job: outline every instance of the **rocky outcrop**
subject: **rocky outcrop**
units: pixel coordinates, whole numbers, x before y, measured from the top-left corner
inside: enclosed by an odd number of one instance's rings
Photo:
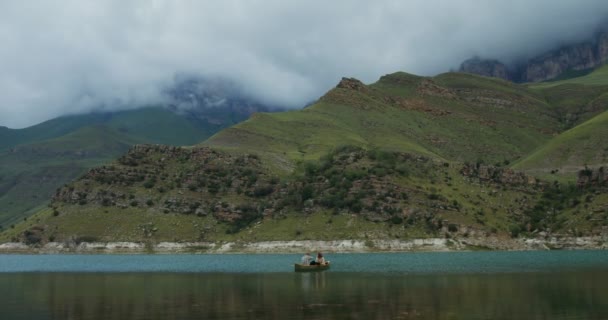
[[[598,43],[582,43],[577,45],[567,46],[554,51],[549,52],[531,60],[527,64],[521,78],[525,82],[538,82],[556,78],[565,72],[571,70],[582,70],[591,69],[600,66],[605,62],[608,55],[601,56],[607,53],[599,50],[600,47],[604,47],[608,45],[607,37],[601,37],[598,41]],[[599,44],[600,41],[607,41],[607,44]]]
[[[450,89],[440,86],[433,81],[429,79],[423,79],[419,84],[416,89],[416,93],[427,96],[433,96],[451,99],[456,99],[457,97],[455,93]]]
[[[341,81],[338,83],[337,88],[339,88],[363,92],[367,91],[367,87],[360,80],[353,78],[347,78],[343,77]]]
[[[608,239],[606,235],[585,237],[554,237],[518,238],[514,239],[495,237],[440,238],[429,238],[405,240],[385,239],[372,239],[362,240],[354,239],[319,241],[307,240],[266,241],[254,242],[163,242],[157,243],[125,242],[49,242],[42,246],[34,246],[19,242],[13,242],[0,244],[0,253],[82,253],[108,254],[121,253],[151,253],[164,254],[187,253],[300,253],[315,248],[315,250],[331,253],[395,252],[426,251],[424,252],[486,250],[506,250],[510,251],[527,250],[587,250],[608,249]]]
[[[547,52],[539,56],[535,57],[520,65],[514,66],[507,66],[503,63],[497,60],[489,59],[474,58],[464,61],[461,65],[459,71],[463,72],[504,79],[516,82],[539,82],[554,79],[569,71],[581,71],[588,70],[599,67],[608,61],[608,32],[604,32],[597,35],[593,40],[585,42],[564,46]]]
[[[536,178],[527,175],[522,172],[515,171],[511,169],[486,165],[465,163],[461,170],[461,174],[466,177],[478,179],[481,182],[492,182],[500,184],[517,185],[536,185],[540,182]]]
[[[460,67],[458,72],[470,73],[489,77],[493,77],[513,81],[514,77],[513,72],[510,71],[506,65],[497,60],[489,59],[482,59],[478,57],[474,57],[463,62]]]
[[[588,168],[583,169],[578,172],[577,180],[577,184],[579,187],[598,186],[608,185],[608,174],[603,166],[596,169]]]
[[[164,92],[167,103],[167,107],[171,110],[179,114],[187,114],[192,117],[206,121],[211,124],[219,126],[225,126],[234,124],[247,119],[251,115],[257,112],[262,112],[281,111],[280,107],[266,105],[252,98],[247,94],[236,84],[227,79],[217,78],[195,77],[180,75],[176,77],[174,85],[169,88]]]

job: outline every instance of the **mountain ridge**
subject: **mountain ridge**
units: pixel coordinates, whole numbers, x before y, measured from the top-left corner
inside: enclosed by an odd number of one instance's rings
[[[483,239],[487,234],[505,238],[546,234],[569,236],[602,234],[608,213],[603,206],[608,200],[607,179],[576,187],[577,180],[585,179],[587,172],[567,173],[562,181],[542,180],[510,168],[512,164],[546,145],[566,130],[563,117],[579,109],[579,103],[568,103],[569,94],[562,95],[564,87],[538,88],[468,74],[448,73],[429,78],[400,72],[383,76],[375,83],[366,85],[356,79],[345,78],[314,104],[302,110],[279,113],[256,113],[248,120],[219,132],[201,144],[187,148],[148,145],[136,146],[117,161],[91,170],[81,178],[57,190],[49,208],[40,211],[26,222],[4,233],[2,237],[36,245],[52,241],[169,241],[242,241],[305,239],[366,239],[448,237]],[[590,102],[604,94],[606,89],[585,90],[585,85],[565,86],[579,90],[577,98]],[[571,120],[574,130],[601,115],[606,109],[591,108],[587,111],[591,120],[581,117]]]
[[[536,56],[526,61],[508,65],[496,59],[488,59],[477,57],[471,58],[462,62],[459,68],[459,72],[471,73],[484,76],[501,78],[506,80],[523,83],[528,82],[540,82],[552,80],[564,76],[569,77],[582,76],[596,68],[601,66],[608,61],[608,32],[604,31],[599,33],[591,40],[559,47]]]
[[[84,173],[89,168],[111,161],[128,150],[130,146],[140,143],[153,143],[175,145],[193,145],[205,139],[226,126],[246,119],[257,106],[247,106],[247,110],[240,110],[237,105],[231,105],[231,109],[203,110],[190,109],[188,113],[181,113],[162,107],[149,107],[133,110],[109,113],[98,113],[60,117],[23,129],[0,129],[0,225],[6,226],[31,215],[31,211],[48,201],[55,189]],[[56,172],[57,179],[44,179],[48,172]],[[260,106],[261,110],[269,110]]]

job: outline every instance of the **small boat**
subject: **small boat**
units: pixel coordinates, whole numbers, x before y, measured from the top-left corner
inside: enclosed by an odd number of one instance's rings
[[[330,268],[330,264],[328,261],[326,264],[320,265],[304,265],[296,263],[294,265],[294,271],[297,272],[307,272],[322,271],[327,270]]]

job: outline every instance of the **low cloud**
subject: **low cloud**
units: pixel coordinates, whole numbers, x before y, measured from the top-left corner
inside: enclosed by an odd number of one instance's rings
[[[164,90],[173,85],[177,74],[188,74],[229,79],[238,84],[245,94],[262,103],[292,108],[299,107],[323,94],[343,76],[354,76],[366,82],[374,81],[381,75],[399,70],[425,75],[432,75],[457,67],[461,61],[474,55],[510,61],[527,58],[558,45],[589,39],[608,15],[608,4],[603,0],[545,0],[483,1],[479,0],[347,1],[238,1],[173,1],[169,0],[99,1],[66,0],[62,1],[0,1],[0,126],[23,127],[63,114],[85,112],[96,109],[117,110],[164,102]]]

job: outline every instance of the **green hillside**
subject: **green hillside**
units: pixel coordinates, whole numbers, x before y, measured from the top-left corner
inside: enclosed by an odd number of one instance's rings
[[[608,135],[608,111],[603,113],[573,128],[562,133],[554,138],[534,152],[514,165],[514,169],[523,170],[541,176],[548,178],[555,178],[555,176],[568,175],[572,181],[575,177],[574,173],[583,169],[587,166],[608,166],[608,144],[606,143]]]
[[[569,78],[563,80],[557,81],[553,81],[531,84],[530,87],[534,89],[540,89],[545,88],[554,87],[566,84],[577,84],[591,86],[603,86],[608,85],[608,64],[598,68],[592,72],[582,76]]]
[[[0,129],[0,207],[0,226],[10,225],[32,214],[34,210],[48,202],[55,189],[85,173],[88,169],[111,161],[128,150],[131,145],[142,143],[152,143],[174,145],[192,145],[204,140],[227,124],[211,124],[205,121],[177,114],[162,108],[145,108],[136,110],[102,114],[90,114],[57,118],[29,128],[15,130],[6,128]]]
[[[28,215],[28,211],[46,202],[56,188],[84,173],[87,168],[99,165],[110,160],[128,150],[133,141],[105,127],[99,126],[85,127],[65,136],[40,142],[16,147],[10,151],[0,152],[0,215],[0,223],[6,225]]]
[[[553,115],[548,104],[542,96],[523,87],[508,82],[471,75],[451,73],[431,78],[424,78],[402,73],[395,73],[381,78],[377,83],[367,86],[355,80],[345,79],[313,105],[301,111],[271,114],[257,114],[247,121],[222,131],[206,141],[204,145],[225,148],[234,148],[281,157],[286,161],[314,159],[339,145],[354,145],[366,148],[380,147],[387,150],[416,153],[448,160],[493,163],[507,163],[517,160],[543,144],[559,131],[561,125],[557,116]]]
[[[434,237],[513,237],[551,230],[559,234],[594,235],[607,223],[608,212],[602,209],[608,199],[606,189],[585,190],[569,185],[548,185],[505,168],[435,161],[431,158],[402,153],[346,147],[338,148],[320,160],[303,163],[289,176],[279,177],[266,168],[264,160],[253,154],[231,154],[207,148],[178,148],[159,146],[138,146],[112,164],[94,169],[82,178],[58,190],[50,207],[40,211],[25,222],[0,234],[0,241],[19,240],[35,245],[49,241],[75,242],[108,241],[232,241],[350,239],[404,239]]]
[[[544,147],[569,143],[565,138],[571,131],[581,138],[586,132],[595,136],[576,161],[602,161],[595,155],[605,122],[604,88],[576,85],[574,94],[566,94],[562,87],[534,89],[500,80],[465,74],[449,73],[430,78],[395,72],[367,86],[356,79],[344,79],[314,104],[302,110],[271,114],[259,113],[242,123],[221,131],[197,147],[136,146],[117,161],[95,168],[79,179],[59,189],[49,207],[39,211],[26,222],[6,231],[1,237],[38,244],[50,241],[186,241],[397,238],[493,236],[502,237],[533,236],[541,232],[569,235],[595,235],[606,226],[608,194],[603,172],[592,171],[581,187],[574,187],[575,172],[561,182],[545,182],[509,168],[514,162],[521,166]]]
[[[220,124],[213,124],[206,121],[180,115],[162,108],[145,108],[131,111],[124,111],[114,116],[105,123],[109,127],[134,139],[140,142],[173,145],[193,145],[207,138],[225,126],[233,124],[233,122],[228,122]]]
[[[605,66],[588,75],[576,78],[555,82],[542,83],[529,85],[531,91],[543,96],[549,105],[551,111],[559,120],[562,125],[561,131],[569,129],[590,119],[594,116],[608,109],[608,66]]]
[[[84,126],[98,124],[106,121],[108,115],[96,114],[87,114],[85,115],[80,115],[66,116],[49,120],[39,124],[23,129],[11,129],[4,127],[0,127],[0,151],[17,145],[24,144],[55,138],[67,134]]]

